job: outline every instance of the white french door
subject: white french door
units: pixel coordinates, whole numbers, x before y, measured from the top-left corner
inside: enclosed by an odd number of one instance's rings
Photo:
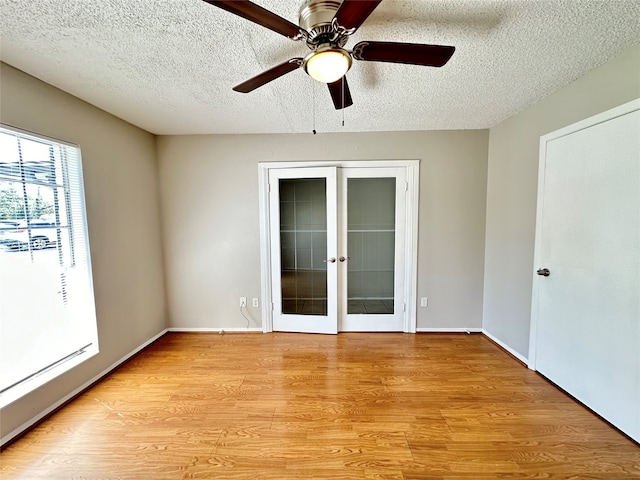
[[[263,290],[268,299],[263,305],[272,306],[266,317],[272,321],[265,330],[317,333],[336,333],[340,331],[415,331],[415,310],[407,308],[409,297],[416,297],[407,290],[407,284],[412,284],[412,269],[406,270],[407,260],[416,256],[409,247],[407,231],[407,214],[408,194],[407,167],[320,166],[269,168],[265,176],[267,193],[263,198],[269,205],[261,211],[269,213],[265,225],[268,261],[262,263],[270,272]]]
[[[406,212],[406,173],[404,168],[340,168],[338,177],[339,258],[344,263],[338,268],[339,290],[339,331],[404,331],[405,294],[404,289],[405,218]]]
[[[273,329],[280,331],[335,334],[338,330],[337,315],[337,222],[336,167],[312,167],[292,169],[278,169],[269,171],[269,202],[272,286]]]

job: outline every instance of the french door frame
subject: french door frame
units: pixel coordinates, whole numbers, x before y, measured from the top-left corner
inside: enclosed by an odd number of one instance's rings
[[[277,169],[304,168],[315,167],[360,168],[364,169],[386,167],[402,168],[406,169],[406,212],[404,221],[406,230],[404,260],[404,292],[403,305],[398,307],[403,309],[403,333],[416,333],[417,270],[418,220],[419,190],[419,160],[375,160],[377,161],[289,162],[264,162],[258,164],[259,177],[260,249],[261,277],[262,324],[263,333],[273,332],[272,273],[272,267],[270,229],[270,189],[269,185],[270,171]]]

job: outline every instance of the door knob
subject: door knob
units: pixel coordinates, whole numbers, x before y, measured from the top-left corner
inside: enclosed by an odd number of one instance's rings
[[[538,269],[536,273],[541,276],[545,276],[546,277],[550,276],[550,272],[549,269],[545,268],[540,268],[542,269]]]
[[[343,262],[351,258],[348,256],[340,256],[339,259],[340,262]]]
[[[324,263],[334,263],[336,262],[336,258],[334,257],[332,257],[326,260],[323,260]]]

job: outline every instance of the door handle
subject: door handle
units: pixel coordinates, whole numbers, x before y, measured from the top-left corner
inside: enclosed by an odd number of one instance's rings
[[[336,258],[334,257],[332,257],[326,260],[323,260],[324,263],[334,263],[336,262]]]
[[[545,268],[540,268],[542,269],[538,269],[536,273],[541,276],[545,276],[546,277],[550,276],[550,272],[549,269]]]
[[[343,262],[351,258],[348,256],[340,256],[339,259],[340,262]]]

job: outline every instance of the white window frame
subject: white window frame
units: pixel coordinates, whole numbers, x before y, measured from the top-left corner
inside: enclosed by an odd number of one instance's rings
[[[76,268],[76,258],[81,258],[83,264],[80,270],[83,298],[81,311],[83,324],[88,327],[82,339],[83,346],[52,364],[46,366],[0,393],[0,408],[3,408],[91,358],[99,353],[96,312],[91,267],[91,259],[87,226],[81,153],[79,146],[73,144],[23,130],[4,124],[0,124],[0,131],[25,139],[49,144],[60,147],[62,152],[72,152],[68,160],[63,161],[62,184],[65,191],[73,199],[67,206],[69,228],[75,232],[70,234],[69,255],[69,269]],[[31,184],[22,177],[22,184]],[[9,177],[8,181],[15,181]]]

